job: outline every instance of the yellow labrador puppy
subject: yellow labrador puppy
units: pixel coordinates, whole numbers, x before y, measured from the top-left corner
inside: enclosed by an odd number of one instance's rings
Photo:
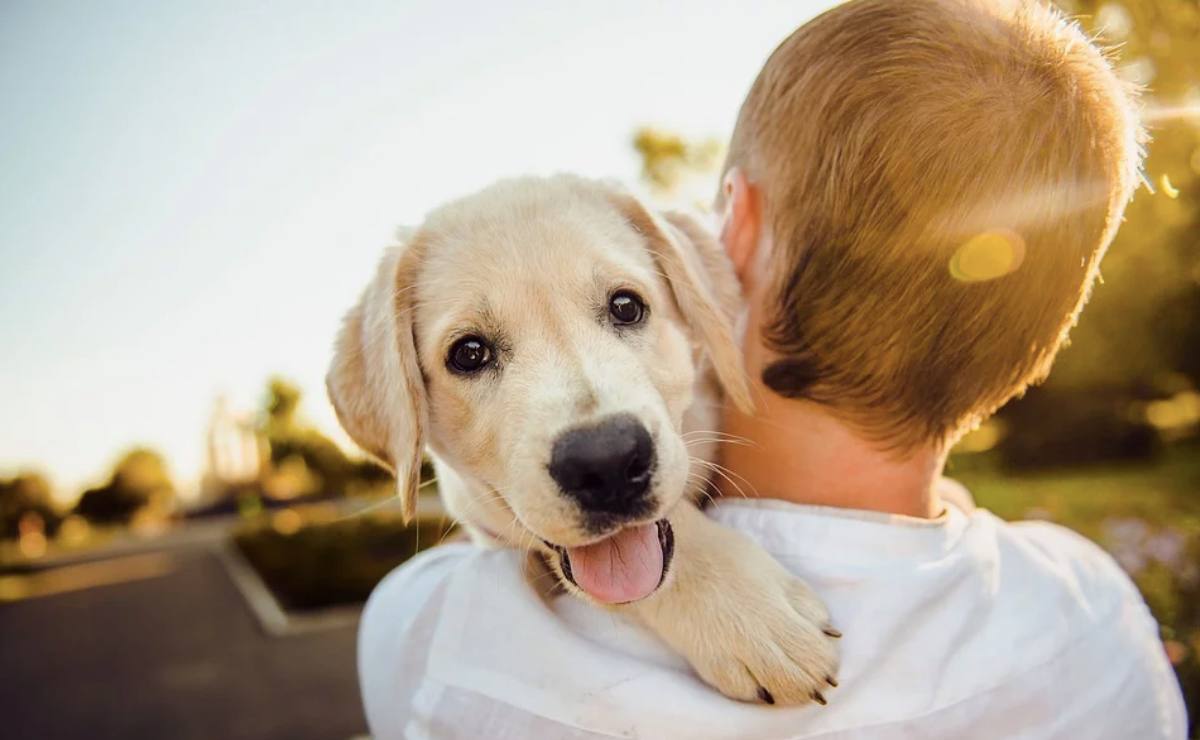
[[[406,517],[414,513],[422,454],[429,449],[445,505],[478,542],[536,551],[569,592],[636,617],[686,658],[703,679],[732,698],[773,703],[825,702],[821,690],[836,683],[836,633],[821,602],[752,541],[709,520],[694,504],[707,482],[720,395],[745,408],[751,404],[731,326],[739,299],[737,282],[716,242],[682,215],[655,215],[632,196],[609,185],[566,176],[505,181],[438,209],[385,255],[372,282],[345,320],[328,377],[328,391],[341,422],[355,441],[395,471]]]

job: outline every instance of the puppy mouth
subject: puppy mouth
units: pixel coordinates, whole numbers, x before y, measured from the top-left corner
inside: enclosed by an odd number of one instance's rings
[[[558,555],[561,572],[570,583],[597,601],[608,604],[628,603],[642,599],[655,592],[665,580],[671,564],[674,548],[673,528],[666,519],[624,528],[593,544],[567,548],[550,542],[545,543]]]

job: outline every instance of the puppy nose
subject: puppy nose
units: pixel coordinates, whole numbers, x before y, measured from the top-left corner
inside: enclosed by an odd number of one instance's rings
[[[609,418],[594,426],[572,429],[560,435],[553,445],[549,473],[564,493],[576,499],[585,511],[632,515],[645,506],[644,496],[651,480],[655,461],[655,449],[650,436],[644,425],[631,415],[624,414]]]

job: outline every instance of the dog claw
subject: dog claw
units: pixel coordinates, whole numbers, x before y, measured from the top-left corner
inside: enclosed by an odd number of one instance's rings
[[[838,682],[834,678],[830,676],[826,676],[825,681],[832,687],[838,687]]]
[[[823,706],[827,705],[827,702],[823,695],[818,691],[813,691],[812,696],[813,700]]]
[[[827,626],[822,629],[825,635],[835,638],[840,638],[843,636],[841,632],[831,626]]]
[[[765,687],[759,687],[757,693],[758,696],[764,703],[772,705],[775,703],[774,697],[772,695]]]

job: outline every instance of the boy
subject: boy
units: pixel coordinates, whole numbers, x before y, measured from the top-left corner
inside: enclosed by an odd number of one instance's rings
[[[747,96],[732,140],[720,197],[721,239],[748,297],[743,350],[760,409],[753,417],[727,410],[724,430],[747,441],[726,447],[723,461],[752,500],[726,499],[712,508],[712,517],[754,538],[826,600],[843,639],[840,684],[826,707],[776,708],[733,703],[705,687],[635,626],[569,598],[544,604],[522,580],[518,556],[463,547],[437,549],[388,577],[367,606],[360,638],[360,666],[368,718],[377,736],[498,737],[1183,737],[1182,701],[1152,620],[1135,588],[1101,550],[1064,529],[1046,524],[1007,524],[971,507],[969,495],[940,478],[947,452],[961,434],[1044,374],[1083,303],[1138,177],[1141,133],[1128,92],[1079,30],[1040,4],[975,0],[853,0],[801,27],[775,51]]]

